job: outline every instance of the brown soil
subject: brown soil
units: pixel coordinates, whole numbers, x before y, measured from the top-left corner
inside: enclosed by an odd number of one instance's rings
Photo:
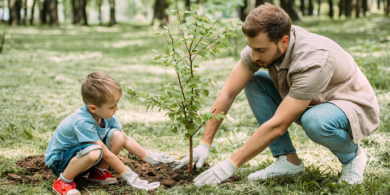
[[[170,188],[176,186],[193,183],[193,179],[201,172],[195,172],[192,176],[188,174],[188,166],[184,166],[182,169],[172,172],[172,168],[165,164],[158,167],[154,167],[136,157],[129,158],[124,156],[119,156],[121,161],[139,175],[141,179],[147,180],[150,182],[159,182],[166,188]],[[6,183],[12,184],[27,183],[36,184],[43,180],[47,181],[55,177],[49,168],[44,164],[44,155],[40,155],[36,156],[31,156],[21,159],[16,162],[16,165],[29,171],[28,175],[14,174],[12,173],[8,174],[8,180]],[[87,180],[85,175],[84,177],[75,181],[79,190],[86,193],[93,191],[97,188],[96,184]],[[125,187],[129,185],[117,174],[112,169],[111,172],[118,181],[118,183],[109,186],[105,185],[99,186],[98,188],[106,189],[110,188],[121,189],[119,187]],[[238,176],[233,176],[225,182],[233,183],[242,179]],[[206,162],[202,171],[203,171],[211,167]],[[127,188],[126,192],[120,192],[126,194],[131,193]],[[115,194],[116,190],[109,190]]]

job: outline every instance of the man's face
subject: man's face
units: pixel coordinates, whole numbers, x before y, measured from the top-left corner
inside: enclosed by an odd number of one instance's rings
[[[93,115],[94,115],[100,118],[106,119],[110,119],[116,112],[119,109],[117,104],[119,101],[121,96],[119,92],[116,92],[112,97],[108,98],[108,101],[99,107],[95,106],[92,109]]]
[[[264,68],[269,68],[277,62],[277,61],[282,60],[287,49],[288,43],[288,36],[284,36],[277,44],[274,42],[270,41],[269,37],[268,37],[267,33],[260,33],[255,37],[247,37],[247,43],[250,48],[252,48],[252,61],[257,63],[259,67]]]

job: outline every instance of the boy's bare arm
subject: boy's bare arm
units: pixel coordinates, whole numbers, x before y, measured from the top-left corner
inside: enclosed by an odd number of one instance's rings
[[[226,115],[236,97],[242,90],[253,76],[254,72],[248,69],[244,63],[240,59],[233,69],[231,73],[223,87],[220,92],[212,108],[212,112],[215,110],[214,114],[218,114],[222,112]],[[203,136],[202,141],[210,145],[212,142],[218,129],[222,122],[215,119],[206,123],[205,131]]]
[[[146,154],[146,150],[139,144],[133,139],[125,134],[123,130],[121,131],[125,139],[125,142],[123,147],[131,153],[137,156],[142,159],[144,158]]]
[[[117,173],[121,174],[122,173],[126,170],[126,164],[125,166],[121,160],[120,162],[120,159],[108,149],[104,143],[100,140],[99,141],[93,142],[90,143],[96,144],[102,147],[103,149],[103,156],[102,158],[107,162],[110,167],[114,169]]]

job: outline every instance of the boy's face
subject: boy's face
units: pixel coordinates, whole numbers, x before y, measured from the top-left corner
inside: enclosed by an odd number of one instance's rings
[[[109,98],[108,97],[108,101],[99,107],[95,105],[91,104],[89,105],[89,109],[92,113],[94,116],[105,119],[110,119],[116,112],[119,109],[117,103],[119,102],[121,95],[118,91],[114,95]]]

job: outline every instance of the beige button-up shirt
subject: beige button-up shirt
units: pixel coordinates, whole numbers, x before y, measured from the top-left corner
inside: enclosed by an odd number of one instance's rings
[[[379,108],[376,96],[370,84],[356,64],[352,56],[345,51],[336,43],[330,39],[307,31],[300,27],[292,25],[289,44],[284,58],[278,70],[273,66],[268,69],[271,78],[275,86],[283,99],[288,95],[297,99],[312,99],[311,107],[322,103],[329,102],[339,107],[346,115],[350,123],[354,140],[357,141],[364,137],[369,135],[379,128],[380,123]],[[252,49],[247,46],[241,53],[241,58],[245,65],[251,70],[255,72],[260,68],[256,63],[251,61]]]

